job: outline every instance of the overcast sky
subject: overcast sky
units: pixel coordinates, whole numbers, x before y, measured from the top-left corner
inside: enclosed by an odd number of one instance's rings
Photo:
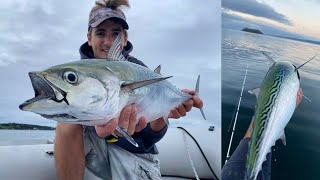
[[[201,74],[200,94],[204,102],[204,110],[208,119],[213,121],[215,125],[220,126],[221,110],[221,23],[221,5],[219,1],[207,0],[200,1],[188,0],[166,0],[156,1],[140,0],[130,2],[131,7],[125,11],[129,25],[129,40],[135,45],[132,55],[141,60],[152,69],[161,64],[162,68],[162,75],[167,76],[172,75],[170,82],[182,89],[184,88],[193,89],[195,86],[197,75]],[[56,122],[50,121],[30,112],[19,111],[18,105],[34,96],[33,90],[28,75],[28,71],[42,70],[50,66],[72,61],[79,60],[78,50],[80,45],[86,41],[88,15],[91,8],[94,4],[93,0],[81,1],[71,0],[67,1],[57,0],[45,0],[41,1],[27,0],[14,0],[10,1],[0,1],[0,80],[1,84],[0,93],[0,123],[9,122],[27,123],[54,126]],[[194,110],[183,121],[188,122],[201,122],[202,118],[199,110]]]
[[[320,25],[317,21],[320,17],[320,1],[316,0],[311,0],[307,1],[301,0],[290,0],[290,4],[288,1],[266,0],[244,0],[240,1],[236,0],[222,0],[222,25],[224,28],[241,29],[245,27],[259,29],[265,34],[307,39],[320,41]]]

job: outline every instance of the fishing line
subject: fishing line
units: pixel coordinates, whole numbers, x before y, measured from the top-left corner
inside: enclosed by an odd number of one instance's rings
[[[227,162],[230,157],[230,151],[231,147],[234,134],[235,130],[235,128],[237,120],[238,115],[241,102],[242,98],[243,90],[245,85],[246,77],[247,77],[248,65],[247,66],[244,79],[243,81],[242,90],[241,88],[241,93],[240,95],[238,104],[235,118],[234,122],[231,136],[228,149],[225,163]]]
[[[229,134],[231,130],[233,121],[230,121],[229,126],[227,132],[227,134]],[[233,120],[235,117],[237,109],[237,106],[235,106],[234,109],[233,114],[231,119]],[[223,144],[227,143],[228,140],[226,138],[224,139],[223,140]]]
[[[200,180],[194,165],[191,157],[188,143],[186,137],[185,133],[183,133],[184,142],[186,146],[186,150],[189,158],[189,161],[193,170],[194,173],[197,180]]]
[[[233,120],[236,114],[237,108],[237,106],[235,106],[231,120],[232,118]],[[227,133],[228,135],[229,133],[230,132],[232,127],[232,122],[234,121],[231,121],[228,128]],[[224,142],[228,141],[226,140],[228,139],[224,139]]]
[[[213,175],[214,175],[215,179],[219,180],[219,179],[215,173],[214,172],[208,160],[200,146],[196,140],[187,130],[182,127],[178,127],[176,128],[181,129],[191,137],[194,141],[199,149],[205,160],[209,168]]]

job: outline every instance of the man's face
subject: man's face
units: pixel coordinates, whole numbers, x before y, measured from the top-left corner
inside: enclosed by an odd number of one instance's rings
[[[92,46],[93,51],[96,58],[106,58],[106,56],[115,39],[119,33],[122,33],[121,44],[121,49],[126,46],[127,42],[127,38],[124,35],[124,30],[121,24],[110,20],[105,20],[99,25],[95,28],[94,28],[87,34],[88,42],[89,46]]]

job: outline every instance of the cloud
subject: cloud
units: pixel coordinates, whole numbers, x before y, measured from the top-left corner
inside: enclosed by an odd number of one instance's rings
[[[248,0],[244,1],[232,0],[222,0],[222,7],[225,9],[244,13],[259,17],[261,17],[276,21],[287,25],[292,25],[292,22],[284,15],[278,12],[272,7],[269,5],[265,3],[259,2],[256,0]]]
[[[71,7],[75,1],[43,1],[39,2],[33,1],[21,1],[15,0],[10,3],[5,3],[0,6],[0,12],[5,15],[0,16],[0,38],[2,46],[0,47],[1,51],[9,56],[11,62],[19,62],[33,65],[41,63],[46,64],[50,63],[49,59],[55,58],[54,63],[66,61],[64,59],[79,57],[77,54],[73,55],[73,53],[66,53],[66,48],[70,52],[78,51],[77,50],[80,43],[85,40],[85,36],[80,33],[85,32],[85,26],[81,26],[82,22],[86,25],[87,18],[87,14],[89,10],[89,3],[87,8],[83,8],[86,6],[78,6],[77,11],[62,7]],[[0,62],[5,60],[0,56]]]
[[[180,88],[194,89],[197,75],[201,73],[201,82],[200,89],[202,98],[206,100],[204,108],[207,112],[207,118],[213,121],[220,127],[221,105],[221,81],[220,77],[221,71],[221,12],[220,1],[205,0],[200,3],[195,1],[175,0],[151,1],[145,0],[135,1],[131,0],[131,9],[125,11],[130,26],[129,33],[129,40],[135,45],[132,55],[141,60],[152,69],[161,64],[163,75],[174,75],[169,81]],[[18,105],[32,97],[34,93],[27,73],[30,71],[41,70],[51,66],[72,61],[79,60],[78,50],[80,45],[86,41],[88,15],[94,2],[85,1],[81,3],[75,0],[68,1],[58,0],[50,0],[38,2],[31,0],[0,1],[0,83],[4,85],[0,92],[3,96],[0,106],[0,123],[9,121],[20,122],[30,122],[38,124],[55,124],[55,122],[47,120],[36,114],[19,111]],[[186,117],[192,119],[199,119],[202,115],[195,109]]]

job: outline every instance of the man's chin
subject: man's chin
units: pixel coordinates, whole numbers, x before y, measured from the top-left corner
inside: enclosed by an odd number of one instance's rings
[[[97,56],[96,57],[96,58],[101,59],[106,59],[106,54],[104,53],[102,54],[101,54]]]

